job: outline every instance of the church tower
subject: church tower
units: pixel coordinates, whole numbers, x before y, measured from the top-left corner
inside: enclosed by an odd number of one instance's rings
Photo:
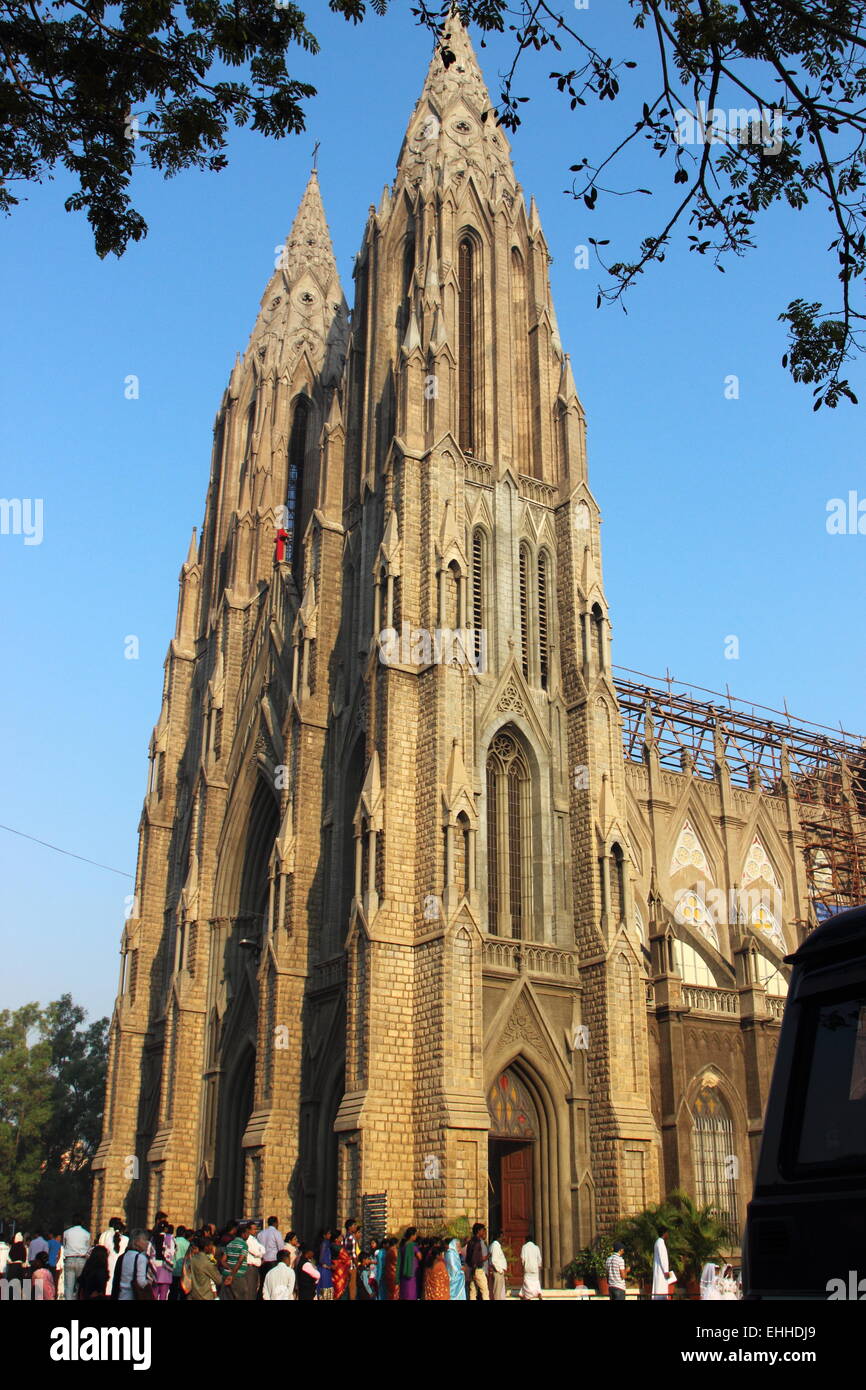
[[[534,201],[527,206],[467,35],[455,15],[435,53],[399,155],[396,178],[370,211],[356,265],[350,325],[314,174],[219,410],[202,538],[186,558],[143,819],[134,911],[123,929],[123,976],[112,1028],[105,1134],[96,1161],[96,1220],[125,1204],[136,1219],[162,1205],[183,1222],[273,1211],[300,1230],[386,1207],[387,1229],[485,1217],[512,1247],[533,1228],[550,1278],[600,1226],[659,1197],[658,1131],[651,1114],[645,987],[635,909],[619,713],[611,666],[598,508],[587,481],[584,417],[551,302],[548,248]]]

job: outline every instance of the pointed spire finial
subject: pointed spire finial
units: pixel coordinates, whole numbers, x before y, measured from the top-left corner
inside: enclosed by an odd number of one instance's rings
[[[197,547],[196,542],[197,532],[197,528],[193,527],[185,566],[190,567],[197,562]]]

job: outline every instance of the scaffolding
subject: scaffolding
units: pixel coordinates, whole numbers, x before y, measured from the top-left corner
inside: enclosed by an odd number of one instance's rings
[[[789,790],[794,799],[802,832],[807,884],[816,922],[837,911],[866,902],[866,740],[847,732],[792,718],[789,712],[741,701],[732,696],[677,682],[669,673],[658,679],[620,666],[613,669],[621,716],[625,760],[643,764],[646,744],[653,742],[663,767],[712,780],[724,763],[732,784],[783,798]]]

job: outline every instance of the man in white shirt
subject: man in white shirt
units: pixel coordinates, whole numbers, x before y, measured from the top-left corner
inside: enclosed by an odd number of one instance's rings
[[[277,1261],[265,1277],[262,1290],[262,1301],[288,1301],[294,1299],[295,1279],[295,1273],[291,1264],[291,1256],[288,1250],[284,1249],[279,1252]]]
[[[38,1231],[34,1236],[30,1243],[28,1253],[28,1262],[32,1266],[38,1253],[45,1253],[47,1256],[49,1252],[48,1242],[44,1239],[42,1232]]]
[[[77,1283],[92,1244],[90,1234],[84,1225],[82,1218],[76,1217],[73,1224],[63,1232],[64,1295],[67,1301],[76,1299]]]
[[[661,1226],[654,1248],[652,1278],[652,1300],[668,1300],[670,1296],[670,1286],[675,1282],[670,1271],[670,1262],[664,1237],[668,1234],[667,1226]]]
[[[489,1260],[493,1275],[493,1285],[492,1300],[497,1301],[506,1299],[506,1290],[505,1277],[507,1270],[507,1261],[498,1237],[491,1242],[489,1249]]]
[[[141,1230],[132,1231],[128,1249],[119,1257],[118,1288],[118,1301],[134,1301],[138,1289],[138,1297],[151,1288],[151,1277],[150,1264],[147,1254],[149,1241],[148,1232]]]
[[[540,1249],[529,1237],[521,1250],[521,1261],[523,1266],[524,1276],[520,1294],[520,1299],[538,1300],[542,1298],[540,1275],[542,1264],[542,1258]]]
[[[261,1267],[265,1252],[265,1247],[258,1239],[258,1224],[250,1221],[247,1226],[245,1234],[248,1251],[246,1276],[247,1282],[247,1288],[246,1295],[247,1299],[256,1299],[260,1291]]]
[[[265,1252],[262,1260],[261,1271],[261,1282],[263,1287],[268,1274],[274,1267],[281,1252],[286,1247],[278,1228],[278,1220],[277,1216],[271,1216],[258,1239]]]

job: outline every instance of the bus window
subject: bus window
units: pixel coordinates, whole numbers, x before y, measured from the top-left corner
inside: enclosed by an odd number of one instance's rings
[[[812,1037],[811,1055],[807,1065],[807,1082],[796,1151],[797,1167],[862,1165],[866,1150],[866,1000],[858,998],[814,1005],[812,1023],[803,1030],[807,1038]]]

